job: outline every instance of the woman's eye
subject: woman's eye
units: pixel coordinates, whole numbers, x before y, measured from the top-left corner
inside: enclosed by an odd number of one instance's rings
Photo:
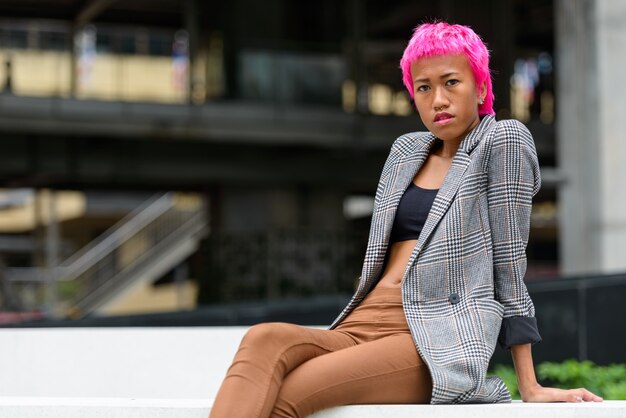
[[[446,85],[453,86],[451,85],[455,85],[459,83],[459,80],[453,79],[451,79],[446,81]]]
[[[419,85],[421,86],[417,86],[417,89],[416,87],[415,91],[422,92],[426,91],[430,88],[426,85]]]

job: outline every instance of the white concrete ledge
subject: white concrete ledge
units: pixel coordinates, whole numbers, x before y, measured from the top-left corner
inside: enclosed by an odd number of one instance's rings
[[[199,327],[177,328],[82,328],[0,329],[0,396],[83,398],[188,399],[209,399],[214,398],[247,327]]]
[[[356,417],[369,418],[414,418],[418,417],[439,418],[530,418],[609,418],[626,417],[626,401],[605,401],[601,403],[554,403],[532,404],[515,401],[509,404],[483,404],[461,405],[362,405],[334,408],[314,414],[309,418],[352,418]]]
[[[59,398],[37,397],[0,397],[0,417],[5,418],[207,418],[210,410],[211,401],[206,399],[157,399],[91,398]]]
[[[243,327],[200,327],[196,328],[84,328],[62,329],[0,329],[0,418],[207,418],[215,395],[230,363],[240,340],[247,328]],[[526,404],[522,403],[477,405],[361,405],[334,408],[314,414],[311,418],[414,418],[418,417],[441,418],[555,418],[626,418],[626,401],[606,401],[602,403],[554,404]]]
[[[510,404],[454,405],[362,405],[338,407],[316,413],[309,418],[413,418],[418,417],[441,418],[454,418],[458,417],[471,418],[555,418],[622,418],[626,416],[626,401],[607,401],[600,403],[579,403],[527,404],[517,401]],[[0,397],[0,416],[8,418],[207,418],[210,411],[211,400],[203,399],[135,399],[113,398],[86,398]]]

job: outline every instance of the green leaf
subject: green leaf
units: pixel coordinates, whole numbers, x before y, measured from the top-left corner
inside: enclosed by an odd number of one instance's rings
[[[626,400],[626,364],[613,364],[606,366],[599,366],[588,360],[580,361],[569,359],[560,363],[552,362],[542,362],[536,368],[538,380],[542,385],[566,389],[578,388],[583,387],[608,400]],[[496,365],[493,370],[494,374],[502,378],[514,399],[519,399],[516,375],[513,366],[503,365]]]

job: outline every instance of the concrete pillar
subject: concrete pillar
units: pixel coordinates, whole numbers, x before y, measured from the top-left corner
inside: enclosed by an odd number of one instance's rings
[[[47,212],[48,216],[46,230],[46,239],[45,248],[47,273],[46,294],[46,306],[47,316],[51,318],[57,317],[58,292],[57,291],[57,275],[56,270],[59,265],[60,253],[59,249],[60,245],[60,233],[58,215],[58,211],[57,192],[51,189],[47,192],[47,204],[48,202]]]
[[[363,58],[363,45],[365,38],[366,16],[366,11],[363,2],[356,0],[351,0],[346,3],[347,15],[349,19],[347,59],[349,66],[350,77],[353,81],[356,89],[356,97],[355,110],[360,114],[364,114],[368,112],[368,93],[365,66]]]
[[[204,70],[200,65],[200,38],[199,17],[198,15],[199,9],[197,0],[187,0],[184,4],[183,16],[184,26],[188,34],[189,67],[188,86],[187,88],[188,92],[187,97],[190,103],[202,104],[204,100],[204,84],[203,80]]]
[[[557,136],[558,161],[565,181],[559,191],[560,247],[561,271],[563,275],[626,271],[626,209],[626,114],[626,85],[621,82],[626,64],[626,2],[619,0],[557,0],[555,4],[557,20],[556,39],[558,81]]]

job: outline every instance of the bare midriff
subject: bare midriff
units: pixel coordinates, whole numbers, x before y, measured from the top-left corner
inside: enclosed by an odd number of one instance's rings
[[[418,186],[425,189],[440,189],[442,184],[458,147],[458,143],[452,145],[452,150],[448,150],[445,156],[440,155],[445,144],[443,143],[436,144],[422,166],[413,179],[413,183]],[[386,266],[381,278],[376,286],[385,287],[400,287],[402,282],[402,278],[413,250],[417,242],[416,238],[411,240],[398,241],[390,245]]]
[[[389,254],[386,266],[381,278],[376,286],[380,287],[400,287],[401,285],[402,278],[413,250],[418,240],[406,240],[404,241],[399,241],[392,244],[389,250]]]

